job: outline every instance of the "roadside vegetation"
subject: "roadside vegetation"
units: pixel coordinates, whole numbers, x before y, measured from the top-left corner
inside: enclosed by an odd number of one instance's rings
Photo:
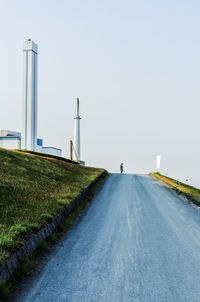
[[[21,265],[19,269],[16,270],[12,278],[7,281],[0,280],[0,302],[2,302],[8,298],[11,298],[14,293],[13,289],[17,288],[18,284],[24,280],[25,280],[26,276],[31,274],[40,264],[42,260],[46,255],[52,251],[55,245],[62,237],[71,226],[72,226],[76,219],[81,219],[83,211],[86,207],[92,200],[97,191],[99,190],[108,174],[104,174],[106,175],[100,179],[91,189],[86,195],[84,199],[75,209],[70,215],[63,219],[61,223],[54,232],[47,237],[46,240],[42,241],[37,250],[32,254],[25,259]]]
[[[79,166],[78,164],[55,157],[43,157],[42,154],[39,156],[34,154],[16,151],[11,151],[0,148],[0,265],[9,257],[10,253],[14,252],[16,248],[25,242],[31,234],[36,232],[48,222],[50,222],[55,214],[59,212],[61,208],[68,204],[92,181],[104,170],[100,169]]]
[[[174,179],[164,176],[161,174],[157,172],[153,172],[155,173],[150,173],[151,176],[162,181],[168,186],[173,189],[179,194],[183,194],[191,200],[200,206],[200,189],[198,189],[192,186],[187,185]]]

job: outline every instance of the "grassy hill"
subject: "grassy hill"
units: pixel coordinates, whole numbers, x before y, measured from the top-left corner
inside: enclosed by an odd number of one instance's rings
[[[14,250],[16,246],[24,242],[32,233],[37,231],[55,215],[63,206],[68,204],[75,196],[101,173],[104,169],[99,169],[79,166],[78,164],[55,157],[45,157],[41,154],[37,155],[33,153],[25,153],[17,151],[11,151],[0,148],[0,265],[9,256],[10,252]]]
[[[162,181],[171,188],[173,189],[179,194],[183,193],[187,197],[196,204],[200,206],[200,190],[192,186],[187,185],[181,182],[176,180],[162,175],[162,174],[155,172],[154,173],[150,173],[151,176]]]

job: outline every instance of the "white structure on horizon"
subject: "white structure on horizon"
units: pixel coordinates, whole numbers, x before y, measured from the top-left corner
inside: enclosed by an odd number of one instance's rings
[[[0,130],[0,146],[1,148],[10,149],[21,149],[21,133],[7,130]],[[37,143],[36,150],[37,152],[49,154],[58,156],[62,156],[62,150],[58,148],[52,147],[44,147],[43,144],[43,140],[39,138],[37,138]]]
[[[20,132],[16,132],[7,130],[0,130],[0,146],[1,148],[12,149],[21,149],[21,134]]]
[[[36,151],[37,143],[37,88],[38,66],[38,48],[37,44],[30,39],[24,42],[23,53],[23,121],[21,141],[21,148],[27,150]]]
[[[78,97],[75,101],[75,109],[74,126],[74,145],[73,156],[73,160],[80,162],[80,122],[81,118],[79,114],[79,99]]]
[[[160,170],[161,156],[162,155],[157,155],[156,158],[156,168],[159,173]]]
[[[62,156],[62,150],[58,148],[52,147],[44,147],[42,139],[37,138],[37,85],[38,63],[38,45],[29,39],[24,42],[23,49],[23,117],[22,134],[19,132],[10,131],[6,130],[0,130],[0,147],[8,149],[24,149],[53,155]]]

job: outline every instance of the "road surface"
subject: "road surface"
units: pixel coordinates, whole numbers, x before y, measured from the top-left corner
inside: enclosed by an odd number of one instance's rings
[[[82,217],[61,240],[48,261],[36,278],[13,298],[11,302],[130,302],[174,302],[200,302],[200,213],[197,207],[191,205],[151,178],[145,175],[111,174]]]

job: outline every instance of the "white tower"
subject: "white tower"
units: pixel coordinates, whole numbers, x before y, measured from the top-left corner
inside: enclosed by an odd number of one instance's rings
[[[81,117],[79,115],[79,99],[78,97],[75,101],[75,109],[74,126],[74,146],[73,159],[79,161],[80,163],[80,123]]]
[[[35,151],[37,144],[37,85],[38,63],[38,45],[29,39],[24,42],[23,53],[23,125],[22,129],[21,148],[23,149]]]
[[[160,167],[161,157],[162,156],[158,155],[156,157],[156,168],[158,172],[160,171]]]

